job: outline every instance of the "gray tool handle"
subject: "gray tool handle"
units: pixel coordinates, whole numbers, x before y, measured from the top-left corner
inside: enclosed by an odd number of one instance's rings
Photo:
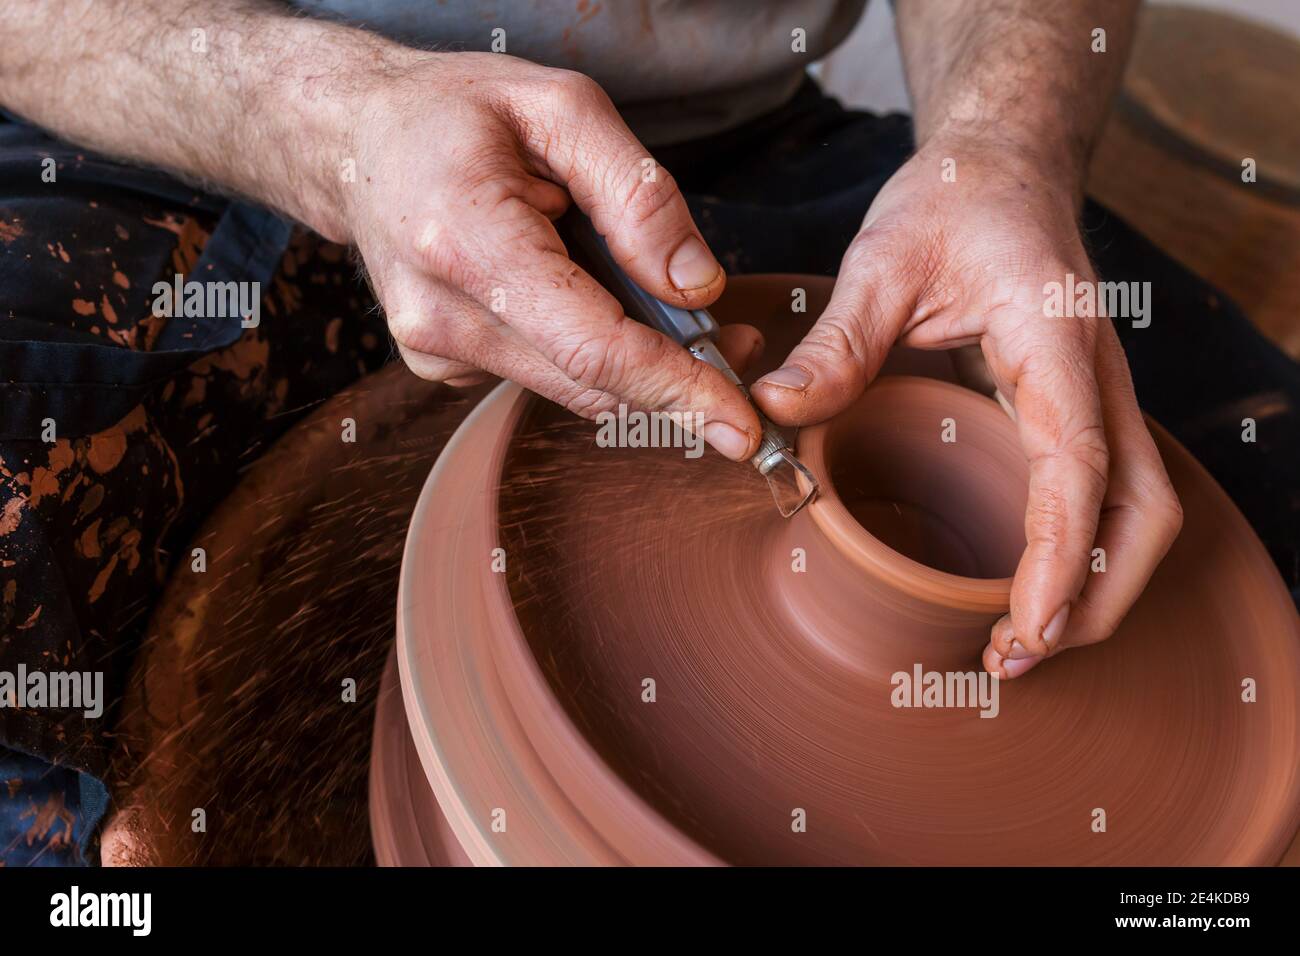
[[[689,350],[694,357],[718,369],[749,398],[749,392],[715,345],[720,327],[706,309],[684,310],[661,301],[641,288],[615,261],[607,245],[587,217],[574,206],[555,223],[572,260],[582,267],[620,302],[627,316],[659,331]],[[754,405],[762,430],[762,441],[749,462],[766,478],[782,517],[792,517],[817,494],[817,480],[794,455],[782,432]]]
[[[680,344],[689,348],[701,338],[716,339],[719,326],[707,310],[685,310],[663,302],[642,289],[616,262],[605,241],[596,231],[590,220],[574,206],[555,224],[572,258],[585,269],[620,302],[628,316],[659,331]]]

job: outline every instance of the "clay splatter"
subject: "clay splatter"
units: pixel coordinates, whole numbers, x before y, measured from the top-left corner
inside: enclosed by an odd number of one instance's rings
[[[6,220],[0,217],[0,242],[7,245],[24,235],[24,231],[18,219]]]

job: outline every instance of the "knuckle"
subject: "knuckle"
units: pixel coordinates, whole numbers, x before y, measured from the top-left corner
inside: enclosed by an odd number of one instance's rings
[[[396,342],[408,350],[426,355],[442,356],[451,354],[454,350],[452,342],[444,324],[435,317],[411,325],[400,338],[394,331],[393,336]]]
[[[855,315],[837,316],[820,320],[809,333],[800,347],[809,349],[816,355],[820,354],[830,359],[832,366],[847,361],[857,370],[866,366],[870,352],[868,336]]]
[[[1023,324],[1018,342],[1024,350],[1023,366],[1026,372],[1041,377],[1045,386],[1057,395],[1082,396],[1095,390],[1095,364],[1091,359],[1091,354],[1083,341],[1083,334],[1079,326],[1051,327],[1034,324]]]
[[[676,182],[671,175],[661,167],[656,167],[654,177],[647,177],[642,174],[642,167],[637,163],[629,163],[625,178],[629,184],[621,189],[623,196],[621,214],[624,224],[636,227],[641,226],[666,212],[676,211],[679,195]]]
[[[460,199],[462,206],[481,212],[486,216],[493,214],[504,204],[519,196],[524,186],[522,172],[516,167],[481,170],[467,172],[463,178]]]
[[[613,396],[632,396],[638,405],[656,409],[675,407],[684,402],[689,395],[697,394],[709,388],[707,363],[691,361],[680,375],[674,359],[680,357],[675,344],[663,336],[638,336],[622,331],[623,324],[632,320],[622,319],[604,334],[584,338],[557,352],[555,362],[568,378],[582,388]]]
[[[476,257],[470,254],[463,240],[457,238],[448,221],[433,219],[421,228],[416,236],[413,246],[416,261],[422,270],[433,277],[460,287],[467,285],[471,276],[476,272]]]
[[[549,220],[542,216],[517,215],[512,214],[498,219],[483,237],[483,246],[479,253],[480,269],[484,268],[483,263],[499,263],[498,268],[506,269],[509,262],[532,263],[540,257],[550,254],[565,255],[565,249]],[[525,207],[519,203],[519,211]]]
[[[593,419],[602,412],[613,411],[617,408],[618,399],[612,395],[599,389],[577,386],[559,398],[560,404],[569,411],[586,419]]]
[[[556,351],[554,361],[558,368],[571,380],[584,388],[605,391],[617,387],[624,375],[624,362],[622,352],[618,347],[618,338],[616,334],[583,337],[569,344],[563,345]]]
[[[408,241],[411,250],[419,260],[426,261],[437,256],[445,245],[449,244],[451,232],[446,221],[439,217],[431,217],[413,229]]]
[[[1069,512],[1067,500],[1061,492],[1054,488],[1038,488],[1028,502],[1026,514],[1026,529],[1029,542],[1056,546],[1064,541],[1069,525]]]
[[[859,232],[850,243],[842,262],[842,271],[847,268],[856,273],[896,281],[903,279],[919,282],[934,274],[938,259],[939,244],[920,240],[905,226],[888,223],[880,223]]]
[[[1153,497],[1151,507],[1157,529],[1170,544],[1181,532],[1184,521],[1184,513],[1180,500],[1172,488],[1167,486],[1164,490]]]
[[[466,190],[496,181],[518,176],[524,167],[514,143],[492,135],[470,136],[467,141],[451,147],[446,162],[449,168],[440,190],[436,190],[441,200],[451,203],[465,195]]]
[[[417,345],[422,335],[422,321],[414,309],[399,309],[386,312],[386,321],[390,334],[400,349],[419,350]]]
[[[606,94],[597,82],[585,74],[576,71],[561,69],[549,70],[545,81],[547,94],[554,108],[564,114],[579,110],[588,110],[607,100]]]
[[[831,307],[836,321],[851,335],[856,334],[857,354],[864,354],[869,348],[873,337],[893,337],[906,316],[913,313],[924,297],[933,299],[945,293],[935,288],[928,278],[928,268],[922,262],[924,253],[909,243],[900,244],[860,233],[851,244],[842,261],[840,273]],[[877,342],[882,347],[893,342]]]
[[[891,252],[892,244],[880,241],[874,234],[859,232],[850,243],[842,259],[840,271],[858,275],[871,275],[885,268],[885,263],[896,258],[896,253]]]
[[[709,396],[715,394],[716,379],[713,368],[705,362],[690,359],[683,376],[671,375],[663,375],[658,378],[660,387],[654,397],[657,407],[664,408],[685,409],[690,405],[690,410],[708,412],[703,406],[709,403]]]
[[[1110,457],[1109,449],[1104,430],[1101,425],[1090,425],[1077,432],[1069,444],[1070,455],[1077,463],[1088,471],[1092,480],[1100,483],[1103,488],[1108,481]]]
[[[444,318],[438,314],[437,305],[433,304],[428,310],[418,310],[414,308],[403,309],[387,314],[387,322],[390,334],[400,349],[430,355],[450,355],[453,350],[453,344]]]

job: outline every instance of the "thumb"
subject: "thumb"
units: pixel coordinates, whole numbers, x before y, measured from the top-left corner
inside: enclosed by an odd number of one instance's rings
[[[873,379],[906,322],[916,300],[915,282],[905,281],[908,270],[893,267],[898,255],[882,252],[884,243],[865,230],[857,236],[844,256],[830,302],[822,315],[780,368],[760,378],[750,391],[764,412],[780,425],[803,425],[824,421],[851,405]]]
[[[685,308],[705,307],[719,296],[726,281],[722,267],[707,247],[672,176],[651,155],[628,128],[600,86],[582,74],[567,74],[558,94],[561,104],[540,143],[527,143],[534,160],[548,176],[566,186],[574,200],[605,239],[616,261],[641,287],[663,301]]]

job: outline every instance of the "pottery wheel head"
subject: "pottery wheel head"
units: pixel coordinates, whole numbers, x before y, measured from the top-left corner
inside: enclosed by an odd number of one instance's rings
[[[933,359],[899,354],[891,368],[931,377],[883,377],[849,413],[799,436],[798,452],[822,480],[823,498],[789,522],[778,517],[760,477],[707,451],[695,459],[679,448],[601,448],[596,427],[505,385],[478,408],[440,458],[413,519],[403,566],[397,655],[409,728],[425,774],[412,800],[435,798],[469,860],[479,863],[1239,864],[1277,862],[1295,830],[1300,786],[1300,640],[1293,608],[1261,545],[1207,474],[1162,431],[1156,436],[1186,513],[1185,530],[1134,612],[1111,641],[1061,655],[1019,680],[998,685],[982,674],[978,657],[993,621],[1006,610],[1010,579],[1022,549],[1026,472],[1013,425],[993,402],[950,383]],[[824,302],[829,282],[808,277],[759,277],[733,282],[718,317],[760,325],[775,363],[804,330],[787,312],[793,286]],[[1245,701],[1248,681],[1268,688]]]

